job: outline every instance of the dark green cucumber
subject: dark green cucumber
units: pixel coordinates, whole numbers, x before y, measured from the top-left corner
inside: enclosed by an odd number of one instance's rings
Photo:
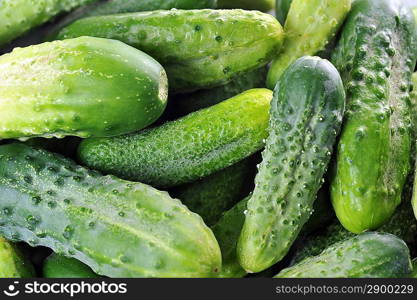
[[[277,84],[271,105],[269,135],[255,182],[255,189],[248,203],[248,211],[239,242],[238,253],[240,263],[247,272],[259,272],[266,269],[282,259],[287,253],[305,223],[309,219],[317,193],[324,180],[323,176],[326,171],[342,120],[345,104],[345,94],[340,75],[330,62],[316,57],[304,57],[299,59],[287,69]]]
[[[332,60],[341,73],[347,92],[347,113],[338,147],[337,162],[331,186],[331,195],[333,206],[340,221],[345,228],[355,233],[378,228],[390,218],[401,201],[401,193],[410,169],[411,143],[410,97],[411,73],[414,69],[417,52],[416,24],[410,9],[403,5],[401,1],[391,0],[356,0],[342,32],[338,45],[333,53]]]
[[[98,173],[87,170],[62,156],[38,149],[33,149],[23,144],[7,144],[0,147],[0,234],[11,240],[24,241],[33,246],[45,246],[51,248],[55,253],[75,258],[86,264],[98,274],[110,277],[209,277],[217,275],[221,264],[221,253],[213,234],[198,215],[190,212],[179,200],[175,200],[167,194],[144,184],[124,181],[112,176],[102,176]]]
[[[48,21],[60,13],[69,11],[79,6],[91,3],[98,0],[0,0],[0,45],[5,44],[24,33],[30,29]]]
[[[165,123],[161,126],[130,135],[110,138],[87,139],[81,143],[78,151],[80,160],[89,167],[127,179],[147,183],[157,187],[169,187],[197,180],[230,166],[239,161],[262,149],[264,145],[263,141],[267,136],[270,101],[272,97],[272,91],[265,89],[253,89],[213,106],[188,115],[180,119]]]
[[[172,109],[175,116],[182,116],[201,109],[212,106],[241,93],[247,90],[255,88],[261,88],[265,87],[267,68],[263,67],[258,69],[251,71],[236,77],[232,81],[225,85],[209,89],[203,89],[192,93],[175,95],[171,102]],[[170,105],[169,101],[168,105]]]
[[[267,84],[268,88],[273,89],[284,71],[297,59],[303,56],[310,55],[316,55],[319,51],[324,50],[326,46],[333,38],[343,23],[351,7],[351,0],[293,0],[290,7],[284,28],[285,34],[285,39],[282,53],[277,53],[278,57],[274,60],[268,73]]]
[[[218,4],[217,7],[221,9],[236,9],[236,8],[248,10],[257,10],[265,12],[267,12],[273,9],[274,5],[274,0],[217,0]]]
[[[223,215],[220,219],[212,228],[221,250],[222,256],[222,269],[218,276],[221,278],[240,278],[245,276],[248,273],[240,266],[237,255],[237,244],[239,236],[245,220],[245,215],[244,215],[249,197],[247,197],[239,202],[232,208]]]
[[[273,16],[255,11],[233,10],[170,10],[113,15],[86,18],[75,22],[61,31],[57,38],[62,39],[87,35],[92,36],[116,39],[124,42],[146,52],[160,62],[165,68],[168,74],[170,89],[175,92],[184,92],[226,84],[236,76],[268,64],[281,47],[283,39],[283,31],[281,25]]]
[[[293,0],[276,0],[276,6],[275,8],[276,12],[276,16],[279,22],[283,25],[284,25],[290,8],[291,4]]]
[[[334,222],[322,231],[317,234],[312,235],[302,242],[302,246],[294,255],[293,260],[292,258],[293,263],[297,263],[307,257],[319,255],[323,250],[336,243],[353,237],[355,234],[350,232],[343,228],[339,221],[335,220]],[[396,211],[389,221],[378,229],[379,232],[391,233],[391,234],[395,235],[403,240],[408,244],[410,248],[417,246],[417,222],[414,216],[409,202],[404,202]]]
[[[23,254],[17,246],[1,237],[0,238],[0,278],[30,278],[35,276],[35,272],[33,266],[29,261]]]
[[[43,270],[43,277],[46,278],[98,278],[100,277],[91,270],[91,268],[76,259],[63,256],[53,253],[44,261]]]
[[[167,78],[164,70],[158,62],[146,54],[118,41],[89,37],[79,38],[54,42],[16,49],[11,53],[0,56],[0,138],[61,137],[68,135],[83,137],[111,136],[132,132],[148,126],[160,116],[165,108],[167,99]]]
[[[216,223],[225,211],[229,210],[232,206],[251,192],[253,188],[253,180],[256,173],[255,165],[252,156],[227,168],[195,182],[177,187],[168,192],[174,197],[178,199],[192,211],[198,214],[202,217],[206,224],[210,226]]]
[[[323,251],[320,255],[307,258],[295,265],[281,271],[275,278],[401,278],[408,277],[412,271],[412,267],[408,249],[406,244],[400,239],[393,235],[384,233],[368,232],[370,233],[364,233],[344,241],[335,244]]]

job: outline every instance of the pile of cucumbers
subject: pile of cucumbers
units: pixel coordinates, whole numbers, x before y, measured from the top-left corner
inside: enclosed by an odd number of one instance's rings
[[[0,96],[0,277],[90,278],[121,277],[238,278],[248,276],[286,278],[417,277],[417,179],[415,170],[417,142],[417,81],[416,65],[417,55],[417,15],[400,0],[276,0],[193,0],[4,0],[0,2]]]

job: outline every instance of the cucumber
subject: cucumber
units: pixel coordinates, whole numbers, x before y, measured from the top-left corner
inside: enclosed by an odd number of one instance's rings
[[[98,0],[0,0],[0,45],[3,45],[18,37],[30,29],[48,21],[60,13],[69,11],[77,7],[93,2]]]
[[[225,85],[209,89],[203,89],[192,93],[175,95],[171,102],[167,103],[172,106],[173,114],[179,117],[204,108],[212,106],[241,93],[247,90],[255,88],[261,88],[265,87],[267,68],[263,67],[258,69],[251,71],[236,77],[232,81]]]
[[[279,22],[284,25],[293,0],[276,0],[276,16]]]
[[[264,147],[264,140],[267,136],[270,101],[272,97],[272,91],[265,89],[252,89],[216,105],[188,115],[180,119],[165,123],[160,126],[137,133],[118,137],[87,139],[81,142],[78,151],[79,158],[82,163],[92,168],[124,178],[149,184],[156,187],[170,187],[194,181],[226,168],[260,150]]]
[[[267,12],[273,9],[274,5],[274,0],[218,0],[218,4],[217,7],[221,9],[233,9],[238,8],[248,10],[257,10],[265,12]]]
[[[28,278],[35,277],[35,272],[33,266],[29,261],[23,254],[17,246],[0,237],[0,278]]]
[[[49,43],[16,49],[12,53],[0,56],[0,138],[59,137],[70,135],[82,137],[93,137],[112,136],[139,130],[154,122],[162,113],[165,108],[167,99],[167,77],[161,65],[148,55],[118,41],[89,37],[82,37],[74,39]]]
[[[44,261],[43,270],[43,277],[46,278],[98,278],[100,277],[91,270],[91,268],[79,261],[73,258],[70,258],[53,253]]]
[[[417,278],[417,258],[415,259],[414,259],[412,263],[413,263],[413,271],[411,277],[413,278]]]
[[[407,246],[402,240],[393,235],[384,233],[369,232],[361,234],[350,239],[334,244],[317,256],[306,258],[298,264],[283,270],[274,277],[279,278],[401,278],[408,277],[412,271],[412,267]]]
[[[340,75],[330,62],[316,57],[304,57],[299,59],[287,69],[277,84],[271,105],[269,135],[255,182],[255,189],[248,203],[248,211],[238,245],[238,254],[240,263],[247,272],[259,272],[266,269],[282,259],[286,254],[312,212],[314,200],[323,181],[323,176],[326,171],[337,135],[340,129],[345,105],[345,94]]]
[[[45,246],[51,248],[55,253],[77,259],[86,264],[97,274],[112,277],[215,277],[221,268],[221,256],[219,247],[212,233],[199,216],[189,211],[180,201],[172,199],[166,192],[161,192],[147,185],[121,180],[112,176],[102,176],[98,173],[87,170],[62,156],[38,149],[33,149],[23,144],[7,144],[0,147],[0,234],[10,240],[27,242],[32,246]]]
[[[331,186],[331,198],[337,217],[345,228],[353,233],[357,233],[378,228],[390,218],[401,201],[401,193],[410,169],[411,144],[410,129],[410,99],[411,73],[415,65],[417,52],[416,25],[411,11],[398,0],[356,0],[343,29],[341,37],[332,57],[332,61],[341,73],[347,92],[347,112],[338,147],[337,161]]]
[[[233,10],[173,10],[163,11],[144,12],[106,16],[92,17],[79,20],[62,30],[58,35],[57,39],[64,39],[86,35],[120,40],[149,54],[161,63],[167,70],[171,92],[185,92],[222,85],[231,81],[234,77],[251,70],[264,66],[270,62],[281,47],[283,40],[283,31],[281,25],[273,16],[255,11]]]
[[[254,169],[253,158],[249,157],[227,168],[195,182],[180,186],[173,189],[169,192],[173,197],[178,199],[192,211],[200,215],[207,225],[211,226],[217,222],[224,212],[230,209],[235,204],[250,193],[253,187],[253,181],[255,174]]]
[[[273,89],[284,71],[297,59],[306,55],[314,55],[318,52],[325,49],[326,46],[335,35],[342,24],[351,7],[351,0],[293,0],[285,23],[284,30],[286,34],[283,50],[273,62],[269,71],[267,81],[267,87]]]
[[[319,255],[323,250],[336,243],[353,237],[356,235],[343,228],[339,221],[335,220],[334,222],[318,234],[312,235],[302,242],[302,246],[294,255],[293,260],[292,258],[293,263],[297,263],[307,257]],[[417,222],[414,216],[409,202],[404,202],[396,211],[389,221],[378,229],[379,232],[391,233],[391,234],[395,235],[403,240],[409,245],[410,249],[417,245]]]
[[[239,236],[245,220],[244,212],[246,210],[248,199],[249,201],[250,195],[239,202],[223,215],[217,223],[212,228],[221,250],[222,256],[222,269],[218,276],[221,278],[240,278],[245,276],[248,273],[240,266],[237,255],[237,244]]]

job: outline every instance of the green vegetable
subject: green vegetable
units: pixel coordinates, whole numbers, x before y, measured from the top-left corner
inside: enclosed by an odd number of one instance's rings
[[[340,75],[330,62],[316,57],[304,57],[299,59],[287,69],[277,84],[271,105],[269,135],[255,182],[255,189],[248,203],[248,211],[238,246],[238,254],[240,263],[247,272],[259,272],[266,269],[282,259],[286,254],[312,212],[313,204],[329,162],[335,141],[341,125],[345,104],[345,94]]]
[[[127,179],[147,183],[157,187],[170,187],[197,180],[230,166],[239,161],[262,149],[264,145],[263,141],[267,136],[270,101],[272,97],[272,92],[266,89],[253,89],[213,106],[188,115],[180,119],[162,124],[164,125],[134,134],[110,138],[88,139],[82,142],[78,150],[80,160],[89,167]]]
[[[350,239],[337,243],[323,251],[320,255],[306,258],[298,264],[283,270],[275,277],[279,278],[401,278],[410,276],[412,269],[408,248],[405,243],[394,235],[382,233],[370,232],[364,233]]]
[[[80,20],[63,29],[57,37],[63,39],[87,35],[115,39],[122,41],[144,51],[160,62],[167,71],[171,90],[175,92],[183,92],[222,85],[227,83],[237,76],[246,72],[266,65],[280,49],[283,39],[283,31],[281,25],[273,16],[255,11],[233,10],[172,10],[134,13],[108,16],[92,17]]]
[[[29,261],[22,253],[17,246],[0,237],[0,278],[30,278],[35,276],[35,272],[33,266]]]
[[[284,30],[286,34],[283,50],[273,62],[268,74],[267,84],[268,88],[273,89],[276,83],[286,69],[298,58],[307,55],[313,55],[325,48],[328,43],[335,35],[339,28],[342,24],[351,7],[351,0],[293,0],[285,23]]]
[[[265,12],[267,12],[273,9],[274,5],[274,0],[218,0],[218,8],[225,9],[232,9],[239,8],[249,10],[257,10]]]
[[[350,232],[343,228],[339,221],[336,220],[319,234],[312,235],[302,242],[302,246],[295,254],[292,261],[296,263],[307,257],[319,255],[323,250],[336,243],[350,238],[355,236],[355,234]],[[417,238],[417,222],[414,216],[409,202],[404,202],[396,211],[389,221],[378,229],[379,232],[384,232],[393,234],[404,240],[410,247],[416,246]]]
[[[163,68],[151,57],[118,41],[89,37],[83,37],[75,39],[46,43],[25,48],[15,49],[12,53],[0,56],[0,138],[55,137],[70,135],[84,137],[111,136],[131,132],[146,127],[157,119],[162,113],[166,105],[167,93],[167,79]]]
[[[252,189],[254,176],[254,167],[252,156],[227,168],[195,182],[174,188],[170,193],[174,197],[178,199],[192,211],[200,215],[208,226],[216,223],[224,212],[229,209],[240,200],[249,194]]]
[[[44,261],[43,270],[43,276],[46,278],[98,278],[99,276],[92,271],[89,267],[76,259],[63,256],[53,253]]]
[[[417,258],[415,259],[414,259],[412,263],[413,263],[413,272],[411,276],[413,278],[417,278]]]
[[[284,25],[293,0],[276,0],[276,16],[280,23]]]
[[[265,86],[266,76],[267,71],[266,66],[258,69],[251,71],[236,77],[232,81],[225,85],[209,89],[203,89],[193,93],[176,95],[172,101],[172,108],[174,111],[174,115],[179,116],[183,116],[190,113],[219,103],[225,100],[235,96],[247,90],[255,88],[261,88]]]
[[[91,267],[95,273],[111,277],[207,277],[216,276],[220,269],[221,259],[219,247],[212,233],[199,216],[189,211],[180,201],[172,199],[166,192],[161,192],[147,185],[121,180],[112,176],[105,176],[89,171],[58,155],[41,150],[31,148],[23,144],[7,144],[0,147],[0,234],[11,240],[28,242],[31,246],[45,246],[51,248],[55,253],[75,258]]]
[[[415,66],[417,51],[416,26],[412,12],[399,1],[393,0],[356,0],[343,29],[341,38],[332,59],[342,76],[347,92],[347,113],[338,147],[337,162],[331,187],[332,202],[338,218],[344,227],[350,231],[357,233],[378,228],[390,218],[401,201],[401,193],[410,169],[411,144],[410,131],[410,100],[411,72]]]
[[[220,219],[212,228],[221,250],[222,256],[222,269],[218,276],[222,278],[239,278],[244,277],[247,273],[240,265],[238,259],[236,250],[239,236],[245,220],[244,212],[246,209],[247,203],[250,197],[250,196],[239,202],[232,208],[223,215]]]
[[[69,11],[79,6],[91,3],[98,0],[0,0],[0,45],[5,44],[24,33],[30,29],[48,21],[60,13]]]

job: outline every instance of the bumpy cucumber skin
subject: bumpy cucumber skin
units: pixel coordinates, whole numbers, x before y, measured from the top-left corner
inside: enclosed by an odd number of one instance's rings
[[[276,16],[279,22],[283,25],[284,25],[290,8],[291,4],[293,0],[276,0],[276,6],[275,8],[276,12]]]
[[[252,157],[249,157],[227,168],[195,182],[177,187],[168,192],[174,197],[178,199],[192,211],[200,215],[207,225],[211,226],[217,222],[224,212],[228,210],[241,199],[248,195],[253,188],[253,181],[256,171]]]
[[[284,71],[298,58],[307,55],[314,55],[325,48],[329,41],[334,37],[349,11],[351,6],[351,0],[294,0],[291,5],[285,24],[284,29],[286,35],[282,51],[272,64],[268,74],[267,87],[273,89]]]
[[[67,12],[79,6],[94,2],[99,0],[2,0],[0,3],[0,45],[3,45],[24,33],[30,29],[46,22],[61,12]]]
[[[221,261],[220,249],[212,233],[199,216],[191,212],[178,200],[174,200],[166,193],[140,183],[124,181],[112,176],[102,176],[95,172],[89,171],[58,155],[41,150],[31,148],[23,144],[7,144],[0,147],[0,234],[11,240],[24,241],[33,246],[41,245],[51,248],[55,253],[75,258],[91,267],[95,273],[111,277],[215,277],[220,269]]]
[[[329,162],[335,141],[341,125],[345,104],[345,94],[340,76],[332,64],[317,57],[302,57],[290,66],[278,82],[271,105],[269,135],[255,182],[255,189],[248,203],[248,211],[238,246],[238,254],[240,263],[247,272],[259,272],[273,265],[284,257],[312,212],[313,204]]]
[[[270,102],[272,98],[272,91],[265,89],[252,89],[214,106],[195,112],[177,120],[165,123],[161,126],[145,130],[141,132],[124,136],[109,138],[85,139],[80,145],[78,151],[79,158],[82,163],[94,169],[123,178],[150,184],[156,187],[170,187],[197,180],[230,166],[239,161],[262,149],[264,145],[263,141],[268,135],[267,129],[268,125]]]
[[[400,239],[393,235],[384,233],[368,232],[370,233],[364,233],[350,239],[334,244],[317,256],[307,258],[298,264],[283,270],[275,277],[278,278],[401,278],[408,277],[412,270],[411,261],[409,255],[409,250],[404,242]]]
[[[294,255],[292,262],[297,263],[304,259],[304,258],[317,255],[330,246],[336,243],[353,237],[355,234],[343,228],[339,221],[335,220],[334,222],[318,234],[311,235],[310,237],[303,241],[302,246]],[[405,241],[410,247],[411,250],[416,245],[417,233],[417,222],[415,219],[409,202],[404,202],[396,211],[389,221],[378,229],[379,232],[391,233],[391,234],[395,235]]]
[[[0,238],[0,278],[30,278],[35,276],[35,272],[33,266],[28,259],[24,257],[20,250],[15,245],[1,237]]]
[[[101,277],[96,274],[86,265],[76,259],[63,256],[53,253],[44,261],[43,270],[43,277],[46,278],[97,278]]]
[[[203,89],[192,93],[175,95],[175,97],[172,101],[172,108],[174,116],[182,116],[201,109],[212,106],[241,93],[247,90],[255,88],[261,88],[265,87],[267,68],[263,67],[258,69],[239,75],[230,82],[228,84],[209,89]]]
[[[161,63],[167,70],[171,92],[185,92],[222,85],[227,83],[239,74],[264,66],[278,53],[283,41],[283,31],[281,25],[273,16],[256,11],[234,10],[172,10],[170,11],[161,11],[145,12],[86,18],[75,22],[61,31],[57,38],[62,39],[87,35],[120,40],[149,54]]]
[[[168,91],[166,74],[161,65],[148,55],[118,41],[89,37],[82,37],[74,39],[54,42],[16,49],[12,53],[0,56],[0,138],[59,137],[70,135],[82,137],[113,136],[138,130],[154,122],[162,113],[166,105]]]
[[[273,9],[274,5],[274,0],[218,0],[218,4],[217,7],[221,9],[234,9],[238,8],[248,10],[258,10],[263,12],[267,12]]]
[[[401,193],[410,169],[411,143],[410,122],[410,99],[411,73],[414,69],[417,52],[416,24],[410,9],[402,5],[401,1],[389,0],[374,1],[370,0],[356,0],[342,32],[338,45],[333,54],[332,61],[341,73],[347,92],[347,113],[338,147],[337,162],[331,186],[331,194],[332,202],[339,220],[345,228],[355,233],[378,228],[389,219],[401,201]]]
[[[218,222],[212,227],[213,232],[219,244],[222,254],[222,269],[218,276],[221,278],[240,278],[245,276],[248,273],[240,266],[237,255],[237,244],[245,219],[244,213],[246,209],[249,196],[239,202],[222,216]]]

